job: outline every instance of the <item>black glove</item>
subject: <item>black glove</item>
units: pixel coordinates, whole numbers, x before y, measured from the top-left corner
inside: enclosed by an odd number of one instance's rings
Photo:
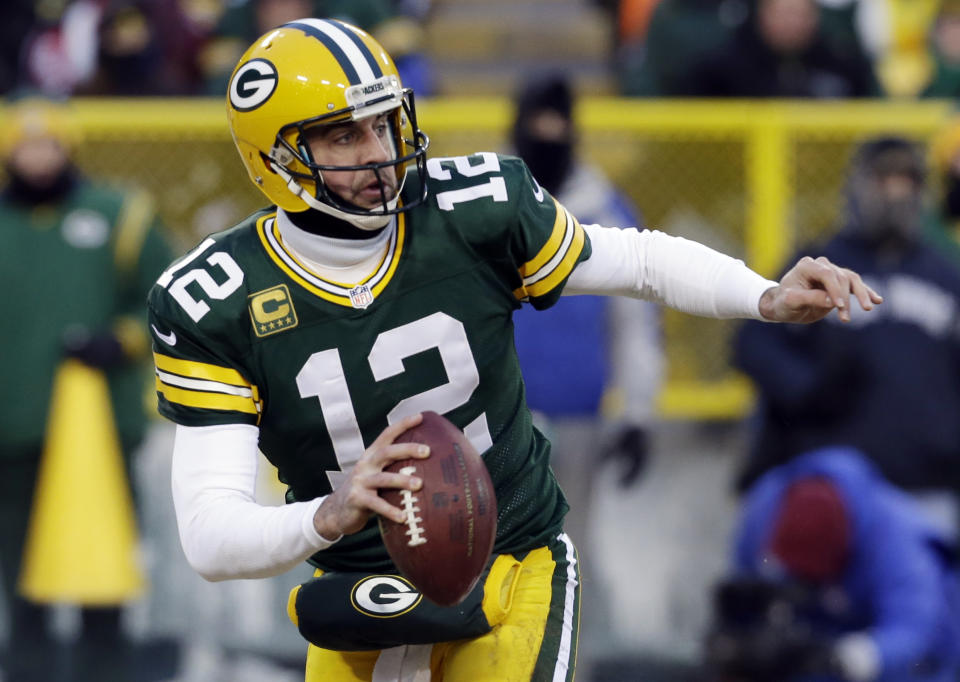
[[[92,333],[84,327],[72,327],[63,335],[63,352],[66,357],[74,358],[91,367],[102,369],[107,369],[121,364],[124,360],[124,352],[121,343],[113,333],[106,331]]]
[[[648,453],[648,436],[646,430],[638,426],[625,426],[615,433],[601,454],[601,461],[605,462],[611,460],[620,462],[621,471],[619,481],[621,487],[628,488],[638,480],[645,467]]]

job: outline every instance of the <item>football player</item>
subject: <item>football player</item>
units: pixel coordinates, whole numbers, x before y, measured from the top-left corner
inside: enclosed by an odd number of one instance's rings
[[[278,575],[306,559],[317,568],[326,597],[308,604],[295,589],[289,609],[295,622],[329,620],[325,632],[311,631],[306,680],[428,679],[431,670],[446,682],[573,679],[580,587],[578,555],[562,529],[567,504],[549,469],[549,442],[532,426],[513,343],[511,315],[522,304],[546,309],[562,294],[614,294],[640,297],[700,315],[812,323],[836,308],[845,320],[853,297],[867,310],[881,301],[854,273],[820,259],[802,261],[778,284],[699,244],[656,232],[582,225],[538,185],[520,159],[489,153],[427,160],[428,137],[418,126],[414,95],[402,86],[390,56],[365,31],[335,20],[304,19],[280,26],[258,39],[241,58],[228,85],[227,110],[230,129],[250,178],[273,204],[226,231],[211,235],[165,271],[149,296],[160,411],[178,424],[173,459],[173,493],[182,544],[189,563],[208,580]],[[497,538],[490,570],[464,605],[441,610],[396,579],[379,581],[379,588],[353,589],[371,575],[396,574],[379,536],[376,514],[402,521],[404,513],[378,496],[379,488],[419,489],[417,478],[382,471],[394,459],[429,456],[420,445],[393,443],[427,409],[443,414],[460,427],[485,458],[495,486],[499,511]],[[277,468],[288,490],[286,507],[263,507],[253,499],[258,448]]]

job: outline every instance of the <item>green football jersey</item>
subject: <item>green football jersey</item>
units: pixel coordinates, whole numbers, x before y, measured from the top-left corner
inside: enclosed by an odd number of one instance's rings
[[[468,157],[428,160],[428,202],[396,217],[384,259],[367,279],[356,285],[328,281],[311,272],[281,243],[274,209],[260,211],[232,229],[213,235],[165,271],[149,296],[160,412],[179,424],[195,426],[238,423],[258,425],[261,449],[288,488],[288,501],[305,501],[330,492],[388,424],[425,409],[441,413],[462,429],[483,456],[496,489],[499,515],[495,552],[514,552],[539,546],[560,529],[567,505],[548,466],[549,444],[532,426],[513,340],[512,312],[525,300],[540,309],[555,303],[573,267],[591,253],[588,238],[576,219],[537,185],[520,159],[485,152]],[[391,565],[375,522],[311,557],[312,564],[331,570],[390,570]],[[421,180],[410,173],[403,196],[417,196]]]

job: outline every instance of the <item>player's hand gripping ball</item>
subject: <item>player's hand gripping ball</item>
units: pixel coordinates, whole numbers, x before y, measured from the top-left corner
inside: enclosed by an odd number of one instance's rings
[[[452,606],[462,601],[475,585],[491,554],[496,533],[497,508],[493,485],[484,461],[462,432],[446,418],[434,412],[426,411],[420,424],[404,432],[396,441],[427,444],[432,452],[427,458],[399,460],[384,470],[419,476],[424,482],[418,491],[382,489],[379,495],[404,511],[406,518],[402,524],[379,516],[379,525],[385,546],[398,569],[425,596],[440,606]]]

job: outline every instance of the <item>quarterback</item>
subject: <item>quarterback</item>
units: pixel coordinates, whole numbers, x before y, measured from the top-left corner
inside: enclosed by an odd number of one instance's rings
[[[226,104],[230,129],[248,175],[272,204],[230,229],[210,236],[163,272],[149,296],[160,412],[177,424],[173,461],[173,494],[182,546],[190,564],[208,580],[272,576],[308,560],[319,576],[293,591],[287,611],[308,640],[307,681],[442,680],[449,682],[573,679],[580,593],[578,554],[563,531],[566,502],[549,469],[549,443],[532,425],[512,337],[511,313],[523,304],[546,309],[562,295],[590,293],[639,297],[695,314],[812,323],[836,309],[844,320],[853,301],[868,310],[881,300],[855,273],[821,259],[800,261],[779,283],[766,280],[738,261],[693,242],[651,231],[583,225],[539,185],[519,159],[487,152],[452,158],[427,158],[428,136],[419,129],[413,92],[403,88],[390,56],[367,33],[336,20],[305,19],[280,26],[258,39],[243,55],[231,78]],[[379,536],[375,515],[403,520],[403,512],[378,496],[378,488],[418,489],[416,477],[382,471],[391,460],[430,455],[422,445],[393,443],[429,409],[453,420],[483,455],[496,491],[499,514],[494,558],[473,594],[458,607],[437,608],[397,576]],[[288,489],[287,506],[261,507],[253,498],[258,449],[275,465]]]

